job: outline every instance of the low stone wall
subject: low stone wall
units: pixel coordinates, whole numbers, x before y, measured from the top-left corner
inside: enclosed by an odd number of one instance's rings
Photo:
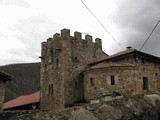
[[[64,109],[57,111],[44,111],[40,110],[34,111],[5,111],[0,113],[0,120],[159,120],[160,118],[160,95],[158,94],[150,94],[146,95],[142,95],[128,96],[120,97],[116,99],[112,100],[108,100],[107,97],[105,100],[107,99],[107,101],[101,101],[98,104],[97,102],[90,104],[80,104],[74,107],[72,107]]]

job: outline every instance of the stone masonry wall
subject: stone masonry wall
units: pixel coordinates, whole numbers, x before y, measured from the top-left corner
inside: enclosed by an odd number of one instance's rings
[[[126,56],[125,58],[117,59],[119,60],[114,60],[115,62],[122,63],[127,63],[134,64],[135,66],[135,74],[136,88],[135,90],[136,94],[141,94],[145,92],[148,92],[144,90],[143,89],[143,77],[147,77],[149,81],[148,88],[149,91],[155,91],[159,90],[160,86],[160,64],[157,60],[157,62],[152,59],[148,58],[145,58],[141,56],[135,55],[131,55],[133,56]]]
[[[111,68],[107,68],[95,69],[85,72],[84,73],[84,92],[85,100],[87,100],[87,101],[92,99],[96,99],[102,95],[104,95],[112,93],[114,91],[118,92],[122,94],[130,94],[134,92],[135,82],[135,78],[134,67],[113,67]],[[115,85],[108,84],[107,78],[111,76],[117,76],[117,80],[115,84]],[[91,83],[90,79],[93,79],[94,81],[94,85],[91,85]]]
[[[57,33],[52,37],[54,38],[49,38],[47,41],[42,43],[41,62],[41,108],[44,109],[57,109],[62,108],[66,105],[72,104],[77,101],[83,98],[82,97],[82,96],[80,82],[83,82],[79,75],[84,68],[85,70],[85,68],[89,62],[92,62],[96,60],[100,60],[106,58],[107,55],[102,51],[101,39],[97,38],[94,43],[93,41],[92,43],[92,36],[88,35],[85,36],[85,40],[82,39],[81,33],[77,32],[74,33],[74,36],[70,36],[70,30],[66,29],[62,29],[64,30],[61,30],[61,34],[57,34]],[[49,88],[53,89],[50,94],[49,93]]]
[[[2,110],[4,101],[5,91],[5,85],[4,81],[1,80],[1,77],[0,80],[0,112]]]
[[[51,38],[47,39],[47,42],[43,42],[42,45],[42,51],[41,56],[43,57],[41,60],[41,78],[40,82],[41,86],[41,103],[40,105],[41,109],[50,109],[54,107],[55,109],[59,108],[63,108],[64,104],[64,88],[61,86],[65,86],[64,85],[61,73],[62,72],[62,68],[61,64],[59,64],[57,65],[56,61],[62,58],[62,56],[60,53],[62,49],[62,42],[59,34],[55,34],[53,38]],[[52,87],[53,84],[53,89]]]
[[[132,70],[126,68],[126,70],[121,70],[123,69],[119,68],[118,67],[111,70],[106,70],[104,73],[104,69],[100,69],[98,70],[96,69],[85,73],[85,78],[84,76],[85,81],[84,86],[85,84],[85,98],[88,99],[95,99],[99,94],[101,92],[100,89],[104,90],[107,92],[111,92],[111,89],[116,90],[114,91],[118,90],[122,93],[124,94],[132,92],[135,94],[142,94],[146,92],[153,91],[160,91],[160,61],[156,61],[156,60],[151,58],[136,54],[132,54],[130,55],[126,55],[118,58],[114,58],[107,61],[105,62],[110,62],[110,61],[118,63],[127,63],[135,65],[135,68]],[[113,71],[113,76],[114,74],[118,74],[118,82],[119,81],[117,85],[111,85],[111,88],[107,87],[106,81],[107,77],[111,71]],[[89,79],[93,77],[95,80],[95,86],[91,87],[90,86],[90,81]],[[143,81],[144,78],[147,78],[148,81],[147,90],[144,89],[145,84]],[[119,79],[120,76],[122,79],[123,80]],[[106,87],[101,87],[104,86]]]

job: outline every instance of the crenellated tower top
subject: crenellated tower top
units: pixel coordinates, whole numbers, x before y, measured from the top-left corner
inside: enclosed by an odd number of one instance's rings
[[[96,38],[94,43],[93,40],[92,36],[88,34],[86,36],[85,34],[85,39],[82,39],[82,33],[76,31],[75,33],[74,31],[74,36],[71,36],[70,34],[70,30],[68,29],[62,29],[60,35],[59,33],[55,33],[53,36],[53,38],[49,38],[48,37],[47,42],[42,42],[42,45],[44,45],[50,42],[51,41],[61,40],[60,39],[62,40],[65,39],[69,37],[73,37],[72,38],[77,40],[86,41],[86,43],[92,45],[90,44],[95,44],[99,46],[101,49],[102,47],[102,40],[100,38]]]

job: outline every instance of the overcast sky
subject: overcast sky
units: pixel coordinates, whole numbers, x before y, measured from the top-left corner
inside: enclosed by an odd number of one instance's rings
[[[66,28],[71,30],[71,34],[72,36],[74,31],[80,31],[83,35],[89,34],[96,38],[98,37],[102,39],[103,49],[106,53],[110,55],[125,49],[125,47],[130,46],[134,47],[135,49],[139,50],[142,45],[160,18],[160,0],[83,0],[90,9],[104,25],[106,28],[115,38],[123,47],[122,49],[110,36],[89,12],[82,3],[81,0],[0,0],[0,61],[0,65],[16,63],[36,62],[40,61],[38,57],[41,51],[41,42],[46,41],[47,38],[52,37],[54,33],[59,33],[61,29]],[[144,52],[155,55],[160,57],[160,23],[142,50]]]

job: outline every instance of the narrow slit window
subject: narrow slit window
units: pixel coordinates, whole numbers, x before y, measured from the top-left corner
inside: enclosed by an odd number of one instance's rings
[[[51,88],[50,83],[48,89],[48,93],[50,96],[51,92],[51,90],[50,92]]]
[[[51,61],[52,64],[53,62],[53,48],[50,48]]]
[[[149,90],[149,81],[147,77],[143,77],[143,90]]]
[[[53,84],[51,84],[51,94],[53,94]]]
[[[114,76],[110,76],[111,81],[111,85],[115,85],[115,77]]]
[[[75,89],[78,89],[78,82],[76,80],[75,85]]]
[[[45,73],[47,69],[47,67],[46,63],[44,66],[45,68]]]
[[[74,59],[75,64],[76,63],[78,63],[78,58],[76,56]]]
[[[56,67],[58,70],[59,64],[59,59],[56,59]]]

